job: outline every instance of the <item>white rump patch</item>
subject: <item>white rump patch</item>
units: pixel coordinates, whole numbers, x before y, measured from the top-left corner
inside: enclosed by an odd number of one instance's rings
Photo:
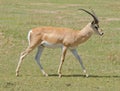
[[[29,44],[30,46],[30,35],[32,32],[32,31],[31,29],[28,33],[28,38],[27,36]]]

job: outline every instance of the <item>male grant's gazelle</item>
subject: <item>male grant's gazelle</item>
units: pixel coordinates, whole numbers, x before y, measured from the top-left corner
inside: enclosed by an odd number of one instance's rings
[[[40,58],[44,48],[46,47],[51,48],[59,47],[62,48],[62,53],[60,63],[58,70],[59,77],[63,76],[62,75],[61,71],[62,67],[65,57],[67,50],[70,50],[77,59],[79,62],[82,68],[84,73],[85,73],[87,77],[89,75],[86,72],[86,70],[81,59],[76,50],[76,47],[80,44],[84,42],[89,39],[94,32],[101,36],[102,34],[103,36],[103,34],[99,28],[99,24],[98,24],[99,22],[96,16],[93,11],[92,13],[84,9],[78,9],[84,11],[93,17],[94,20],[86,25],[81,31],[76,31],[68,28],[64,28],[48,27],[41,27],[35,28],[29,31],[28,36],[29,45],[27,49],[23,52],[21,54],[16,71],[16,76],[20,75],[19,74],[19,70],[24,57],[30,53],[33,49],[37,47],[38,49],[35,59],[40,68],[41,72],[42,70],[43,75],[48,76],[48,74],[44,71],[42,66],[40,62]]]

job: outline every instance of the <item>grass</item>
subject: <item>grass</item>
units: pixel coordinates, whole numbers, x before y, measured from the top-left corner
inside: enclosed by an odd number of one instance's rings
[[[113,1],[115,0],[104,1],[106,0],[88,0],[84,1],[76,0],[62,0],[64,1],[56,0],[19,0],[21,1],[15,0],[1,0],[0,3],[0,61],[0,91],[51,91],[49,90],[56,91],[102,91],[119,91],[120,87],[120,55],[119,57],[120,51],[120,24],[120,11],[119,13],[120,7],[120,0]],[[15,77],[15,71],[21,50],[22,51],[28,46],[27,39],[27,34],[30,29],[35,27],[42,26],[49,26],[66,27],[78,30],[79,29],[83,28],[86,24],[92,20],[90,16],[85,13],[77,10],[81,8],[89,9],[90,8],[94,9],[96,13],[100,20],[100,25],[103,29],[105,34],[102,38],[94,34],[90,40],[83,44],[78,47],[78,51],[81,56],[86,67],[90,75],[90,78],[84,78],[81,68],[79,64],[69,51],[68,51],[65,62],[63,66],[63,78],[59,79],[57,75],[57,69],[59,64],[61,49],[45,49],[41,59],[43,66],[46,71],[51,76],[47,77],[42,76],[41,72],[40,72],[38,67],[34,60],[34,55],[35,57],[36,49],[29,55],[25,59],[22,65],[20,72],[20,77]]]

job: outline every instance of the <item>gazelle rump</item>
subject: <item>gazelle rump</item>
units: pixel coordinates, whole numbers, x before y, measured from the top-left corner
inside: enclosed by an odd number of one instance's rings
[[[99,22],[96,16],[92,11],[92,13],[84,9],[79,9],[87,13],[92,16],[94,20],[86,25],[81,31],[74,30],[67,28],[51,27],[41,27],[35,28],[29,31],[28,36],[29,45],[26,50],[21,53],[20,57],[16,70],[16,76],[20,75],[19,74],[19,70],[22,62],[25,56],[29,54],[31,51],[37,47],[38,49],[37,53],[36,54],[35,59],[40,68],[41,72],[42,70],[43,75],[48,76],[48,75],[44,70],[40,62],[40,58],[45,47],[51,48],[55,48],[58,47],[62,48],[62,53],[60,62],[58,70],[59,77],[63,76],[62,75],[61,71],[62,67],[65,57],[67,50],[70,50],[72,53],[76,58],[79,62],[83,70],[83,71],[88,78],[88,75],[81,59],[77,52],[76,47],[80,44],[86,41],[91,37],[94,32],[101,36],[103,34],[100,28],[99,27]]]

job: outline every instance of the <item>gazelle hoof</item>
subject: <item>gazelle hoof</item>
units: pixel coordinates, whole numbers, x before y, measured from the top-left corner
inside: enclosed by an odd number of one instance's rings
[[[63,77],[62,76],[62,74],[59,74],[59,78]]]
[[[20,74],[16,73],[16,77],[20,76],[18,75]]]
[[[87,79],[89,76],[87,73],[86,75]]]
[[[16,75],[18,78],[19,74],[19,71],[16,71]]]
[[[48,77],[48,74],[46,73],[42,74],[46,77]]]
[[[88,75],[86,70],[83,71],[86,77],[89,77],[89,75]]]

